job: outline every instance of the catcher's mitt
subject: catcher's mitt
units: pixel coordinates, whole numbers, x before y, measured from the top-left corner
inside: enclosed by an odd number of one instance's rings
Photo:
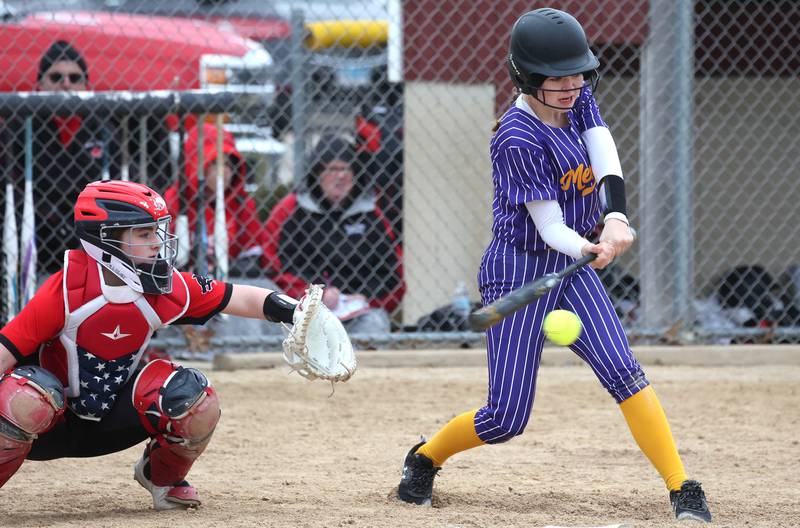
[[[321,379],[332,381],[347,381],[355,372],[357,363],[352,344],[341,322],[322,302],[323,286],[311,284],[293,313],[293,325],[283,344],[284,358],[293,370],[310,380]]]

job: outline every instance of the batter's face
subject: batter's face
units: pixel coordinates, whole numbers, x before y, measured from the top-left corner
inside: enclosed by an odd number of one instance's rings
[[[353,170],[350,164],[341,160],[335,160],[326,164],[320,175],[320,184],[324,197],[330,202],[334,204],[340,203],[351,191],[354,185],[354,175]]]
[[[573,106],[580,95],[581,90],[584,85],[584,78],[583,74],[578,74],[564,77],[548,77],[542,84],[541,88],[538,92],[538,99],[543,102],[550,108],[558,111],[565,112],[569,111]]]

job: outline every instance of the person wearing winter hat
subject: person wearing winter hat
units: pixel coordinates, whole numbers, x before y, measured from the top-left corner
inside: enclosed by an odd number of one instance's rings
[[[59,40],[55,42],[45,51],[40,60],[37,78],[37,87],[42,91],[79,91],[88,89],[89,74],[86,62],[80,52],[68,42]]]
[[[80,191],[90,182],[119,175],[119,160],[110,154],[120,150],[112,146],[111,133],[104,133],[101,123],[89,116],[35,114],[31,119],[32,133],[32,172],[35,232],[37,245],[37,279],[43,280],[63,267],[64,251],[78,247],[78,240],[74,232],[72,220],[72,208]],[[89,90],[89,69],[85,59],[78,49],[66,41],[57,40],[42,53],[36,75],[36,90],[43,92],[68,92]],[[21,196],[25,171],[25,115],[19,113],[4,123],[2,140],[5,150],[2,162],[7,166]]]
[[[323,301],[342,321],[348,331],[355,334],[388,332],[390,328],[389,313],[399,306],[405,290],[403,278],[401,245],[377,203],[370,176],[363,171],[356,157],[353,142],[340,136],[328,135],[320,138],[311,154],[306,178],[296,189],[277,204],[269,216],[263,235],[265,268],[274,281],[289,295],[300,292],[308,282],[326,284]]]

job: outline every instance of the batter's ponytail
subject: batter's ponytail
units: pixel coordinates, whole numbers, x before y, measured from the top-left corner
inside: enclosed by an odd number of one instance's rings
[[[500,126],[501,118],[502,120],[502,114],[500,117],[496,118],[492,131],[493,134],[496,133]],[[515,90],[515,91],[512,97],[509,105],[507,105],[507,108],[514,105],[515,101],[519,94],[519,90]]]

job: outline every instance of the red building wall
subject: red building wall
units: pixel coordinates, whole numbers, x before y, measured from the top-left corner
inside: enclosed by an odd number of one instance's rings
[[[519,15],[530,10],[547,6],[569,11],[581,22],[595,51],[599,56],[604,74],[638,75],[640,47],[647,35],[647,0],[553,0],[548,2],[513,0],[403,0],[404,42],[404,79],[410,81],[420,80],[459,83],[493,82],[496,86],[498,107],[506,106],[513,88],[507,73],[505,59],[510,29]],[[793,76],[800,70],[800,0],[698,0],[695,4],[696,71],[698,75]]]
[[[640,44],[645,34],[646,0],[568,0],[545,2],[535,2],[516,0],[405,0],[403,4],[405,81],[421,80],[460,83],[474,83],[493,82],[497,88],[499,105],[507,103],[513,87],[508,77],[505,60],[510,29],[520,14],[544,6],[561,9],[571,13],[582,23],[590,41],[597,45],[609,44],[615,47],[634,47]],[[602,25],[590,23],[598,16],[602,18]]]

